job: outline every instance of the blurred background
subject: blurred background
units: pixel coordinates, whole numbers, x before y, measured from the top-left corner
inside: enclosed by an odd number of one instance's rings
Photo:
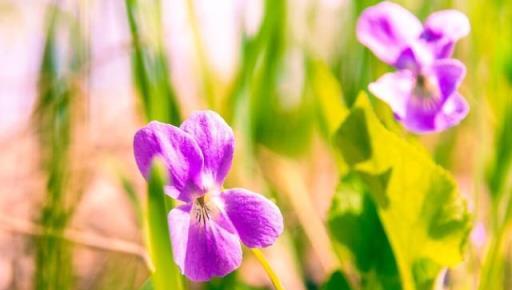
[[[131,149],[134,132],[151,119],[178,124],[195,110],[208,108],[219,112],[234,129],[237,139],[234,163],[225,187],[243,186],[275,199],[285,216],[286,231],[276,244],[265,251],[287,290],[320,289],[335,269],[343,269],[349,280],[358,280],[353,261],[341,259],[333,248],[325,221],[341,173],[329,137],[336,128],[340,104],[351,105],[359,92],[389,69],[355,40],[355,23],[362,9],[379,1],[356,0],[143,0],[64,1],[0,0],[0,289],[139,289],[149,275],[141,229],[141,217],[146,185],[136,168]],[[468,72],[460,90],[471,105],[470,113],[460,126],[438,134],[421,137],[409,135],[393,120],[387,106],[372,98],[375,109],[385,124],[399,135],[423,144],[439,164],[453,173],[475,219],[464,262],[446,272],[437,289],[478,289],[481,279],[493,280],[488,289],[512,289],[512,235],[510,231],[512,186],[512,1],[446,0],[398,2],[422,19],[435,10],[454,8],[468,14],[472,28],[470,35],[457,44],[455,57],[465,62]],[[271,289],[270,282],[253,257],[247,252],[242,267],[227,278],[190,286],[195,289]]]

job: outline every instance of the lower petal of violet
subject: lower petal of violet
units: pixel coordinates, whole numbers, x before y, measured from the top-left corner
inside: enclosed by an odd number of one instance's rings
[[[438,130],[443,130],[443,129],[452,127],[460,123],[467,115],[469,111],[469,106],[463,96],[458,93],[454,93],[445,103],[441,111],[436,117],[435,121],[435,125]]]
[[[446,99],[449,95],[450,96],[455,92],[462,81],[466,73],[466,69],[464,64],[458,60],[452,59],[443,59],[435,61],[427,73],[434,75],[436,77],[439,89],[442,99]]]
[[[283,218],[281,212],[275,204],[263,196],[245,189],[238,188],[224,191],[220,196],[224,204],[224,210],[227,215],[235,227],[242,242],[249,247],[266,247],[272,245],[280,234],[283,232]]]
[[[226,275],[238,268],[242,260],[242,251],[238,236],[233,226],[227,217],[223,214],[219,212],[202,221],[198,220],[193,213],[191,205],[185,205],[174,209],[170,212],[168,218],[171,238],[175,262],[176,262],[184,275],[192,281],[207,281],[214,277],[221,277]]]
[[[465,118],[469,110],[469,106],[463,97],[459,93],[455,92],[445,100],[443,104],[439,108],[431,112],[427,112],[423,110],[409,110],[406,119],[401,120],[404,126],[409,130],[419,134],[437,132],[445,130],[458,124]]]

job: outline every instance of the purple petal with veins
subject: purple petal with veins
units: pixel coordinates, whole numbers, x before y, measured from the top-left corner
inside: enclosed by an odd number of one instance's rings
[[[207,281],[215,277],[223,277],[239,267],[242,259],[242,254],[240,240],[230,220],[221,212],[214,213],[205,219],[199,218],[194,211],[198,209],[193,206],[188,205],[176,208],[171,211],[168,218],[171,239],[176,262],[183,274],[193,281]]]
[[[435,121],[435,125],[437,132],[454,126],[459,124],[467,115],[469,111],[469,106],[465,99],[458,93],[453,93],[444,104],[442,109],[437,115]]]
[[[427,43],[434,55],[438,58],[446,58],[451,56],[453,52],[453,47],[456,42],[470,33],[470,24],[468,19],[462,12],[455,10],[443,10],[431,14],[424,23],[425,28],[422,37]]]
[[[359,18],[356,29],[356,34],[359,41],[366,46],[378,57],[383,61],[389,64],[394,64],[397,60],[402,51],[410,45],[412,41],[418,40],[423,30],[421,22],[412,14],[407,10],[394,3],[385,1],[366,9]]]
[[[234,147],[234,135],[232,130],[226,123],[217,113],[210,111],[201,111],[193,114],[179,127],[191,135],[200,147],[204,157],[203,180],[204,186],[210,188],[215,185],[218,189],[222,185],[232,163]]]
[[[170,179],[165,191],[172,197],[184,201],[188,201],[198,194],[200,185],[198,181],[201,175],[203,164],[203,156],[199,147],[191,136],[180,129],[171,125],[161,123],[156,121],[152,121],[145,127],[141,129],[135,134],[133,143],[135,160],[140,171],[146,179],[148,176],[151,164],[154,158],[160,158],[166,166]]]
[[[220,197],[223,201],[225,211],[235,227],[242,242],[249,247],[266,247],[273,244],[277,238],[283,232],[283,218],[277,206],[271,201],[260,195],[241,188],[227,190],[221,193]]]

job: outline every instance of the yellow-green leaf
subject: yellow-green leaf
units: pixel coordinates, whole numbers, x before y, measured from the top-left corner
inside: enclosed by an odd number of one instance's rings
[[[378,214],[390,243],[399,269],[403,289],[428,289],[442,267],[453,266],[462,260],[466,241],[471,227],[471,217],[467,209],[465,201],[459,193],[454,179],[447,171],[436,165],[426,153],[386,129],[377,118],[366,95],[360,94],[355,104],[335,135],[335,143],[344,160],[350,167],[352,172],[359,176],[368,188],[377,206]]]
[[[328,66],[324,62],[311,60],[308,64],[308,73],[316,101],[320,124],[323,130],[327,132],[329,136],[333,134],[339,126],[344,117],[348,114],[348,108],[344,105],[341,86],[338,81],[330,71]]]

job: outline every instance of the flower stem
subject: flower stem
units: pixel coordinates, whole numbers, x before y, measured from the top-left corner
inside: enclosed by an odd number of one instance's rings
[[[276,290],[284,290],[284,287],[283,287],[281,282],[276,274],[271,267],[261,250],[257,248],[251,248],[251,250],[260,263],[270,279],[273,285]]]

